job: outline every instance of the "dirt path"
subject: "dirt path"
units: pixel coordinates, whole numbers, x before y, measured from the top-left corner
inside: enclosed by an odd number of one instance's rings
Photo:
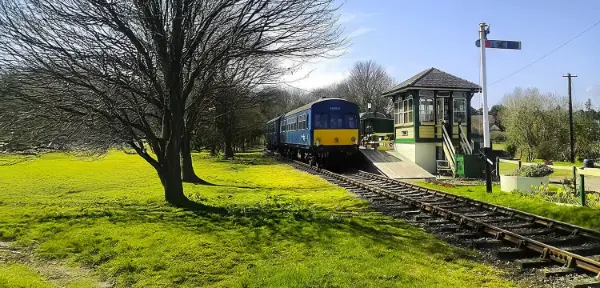
[[[38,259],[31,253],[19,250],[7,242],[0,241],[0,264],[11,264],[16,263],[26,265],[41,275],[44,280],[57,287],[82,286],[102,288],[109,288],[114,287],[114,281],[103,281],[89,269],[75,266],[69,266],[57,261],[45,261]]]

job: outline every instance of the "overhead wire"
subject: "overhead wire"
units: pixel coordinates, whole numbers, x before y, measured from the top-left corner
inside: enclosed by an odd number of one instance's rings
[[[506,76],[505,76],[498,80],[488,85],[491,86],[500,82],[516,74],[537,63],[565,46],[579,37],[585,33],[589,31],[599,24],[600,24],[600,20],[595,23],[573,37],[556,48],[530,63],[525,66]]]

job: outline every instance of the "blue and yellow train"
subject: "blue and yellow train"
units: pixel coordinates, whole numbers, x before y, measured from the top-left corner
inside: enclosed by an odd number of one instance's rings
[[[294,159],[300,159],[315,165],[326,165],[330,163],[340,163],[340,161],[357,154],[358,150],[358,124],[359,120],[358,113],[358,106],[351,102],[338,98],[323,98],[293,110],[266,123],[266,149],[275,151]]]

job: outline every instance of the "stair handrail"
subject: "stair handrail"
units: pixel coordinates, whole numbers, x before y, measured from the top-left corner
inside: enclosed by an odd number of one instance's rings
[[[445,125],[442,125],[442,131],[444,143],[446,143],[449,147],[452,154],[452,158],[454,159],[455,158],[454,156],[456,153],[455,149],[452,143],[448,133],[445,127]]]
[[[465,153],[470,154],[474,153],[473,152],[474,147],[474,143],[471,139],[470,144],[468,139],[464,133],[463,129],[461,127],[461,123],[459,122],[458,124],[458,128],[460,140],[461,147]]]
[[[456,174],[456,160],[455,156],[456,152],[448,133],[444,125],[445,121],[442,121],[442,125],[443,145],[444,153],[447,157],[454,177]]]

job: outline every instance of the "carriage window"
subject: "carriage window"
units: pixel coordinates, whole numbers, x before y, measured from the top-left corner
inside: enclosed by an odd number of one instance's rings
[[[338,113],[331,113],[330,115],[330,119],[329,124],[330,122],[330,128],[335,129],[339,129],[344,128],[343,125],[343,120],[342,116]]]
[[[353,114],[346,114],[346,128],[351,129],[356,129],[356,116]]]

